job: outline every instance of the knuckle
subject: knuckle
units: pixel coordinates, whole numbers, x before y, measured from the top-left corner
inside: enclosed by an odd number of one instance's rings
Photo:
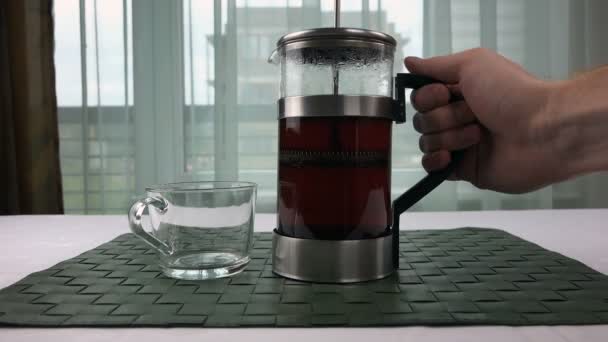
[[[423,155],[422,162],[423,167],[428,171],[432,171],[437,169],[442,168],[443,161],[441,157],[441,153],[439,152],[434,152],[432,153],[426,153]]]
[[[435,134],[429,135],[426,143],[426,147],[428,152],[433,152],[439,150],[445,146],[446,139],[445,138],[445,134],[439,133]]]
[[[467,137],[465,132],[461,129],[457,129],[455,130],[451,130],[444,133],[442,139],[442,147],[450,151],[462,148],[463,146],[467,144]]]
[[[464,101],[460,101],[456,103],[455,102],[452,106],[452,111],[451,109],[450,114],[456,124],[458,124],[463,123],[467,121],[467,112],[466,114],[467,109],[464,103]]]
[[[437,149],[439,140],[438,141],[437,136],[436,134],[432,135],[429,135],[425,134],[420,137],[419,143],[419,147],[421,151],[425,153],[429,153],[434,151]]]
[[[427,132],[437,132],[445,129],[450,128],[451,124],[449,119],[450,111],[450,106],[443,106],[433,110],[429,112],[425,115],[425,121],[423,125]]]
[[[435,116],[433,112],[428,112],[427,114],[421,115],[420,114],[419,120],[419,124],[420,132],[424,134],[432,133],[434,131],[435,123]]]
[[[488,53],[488,49],[481,47],[476,47],[471,50],[471,53],[476,56],[480,56],[484,55]]]
[[[439,84],[431,84],[426,87],[428,89],[427,91],[435,98],[436,98],[442,95],[442,89],[443,85]]]
[[[432,93],[433,98],[440,104],[444,104],[448,102],[450,94],[449,90],[445,85],[441,84],[433,84],[429,86]]]
[[[415,108],[422,111],[428,111],[438,107],[446,104],[449,100],[449,91],[445,85],[439,84],[431,84],[418,89],[416,92],[412,102]]]
[[[471,141],[476,142],[480,140],[481,138],[481,128],[476,124],[472,124],[474,125],[470,125],[469,128],[470,134],[469,134]]]
[[[453,150],[456,146],[458,146],[461,139],[460,135],[455,131],[449,131],[444,134],[443,135],[443,139],[444,147],[449,150]]]
[[[455,134],[453,138],[453,146],[456,146],[456,148],[464,148],[469,146],[478,142],[478,137],[477,128],[473,125],[469,125],[464,127]]]

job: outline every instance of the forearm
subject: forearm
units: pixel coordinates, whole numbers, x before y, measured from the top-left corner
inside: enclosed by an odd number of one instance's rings
[[[553,152],[562,164],[566,171],[566,178],[573,177],[577,175],[599,171],[608,170],[608,67],[603,67],[570,80],[551,84],[548,99],[547,114],[551,122]]]

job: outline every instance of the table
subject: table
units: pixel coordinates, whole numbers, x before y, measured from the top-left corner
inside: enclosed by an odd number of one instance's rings
[[[510,341],[608,341],[608,325],[591,326],[519,327],[485,326],[481,327],[440,327],[343,328],[299,329],[295,328],[209,329],[187,328],[115,328],[111,329],[91,328],[60,328],[46,329],[14,328],[0,329],[0,341],[105,341],[110,340],[114,342],[139,340],[144,341],[266,341],[288,340],[288,342],[334,340],[341,339],[348,342],[377,340],[382,342],[397,341],[480,341],[489,340],[493,342]],[[602,273],[608,273],[608,209],[585,209],[578,210],[503,211],[463,212],[405,213],[401,218],[402,229],[431,229],[470,226],[499,228],[583,262]],[[128,231],[126,216],[0,216],[0,240],[2,244],[0,255],[0,287],[8,286],[30,273],[47,268],[58,262],[75,256]],[[270,231],[275,221],[274,214],[257,214],[255,231]]]

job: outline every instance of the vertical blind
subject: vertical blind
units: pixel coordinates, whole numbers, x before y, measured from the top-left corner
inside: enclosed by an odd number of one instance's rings
[[[142,194],[146,186],[159,183],[193,180],[248,180],[259,184],[258,212],[275,212],[277,140],[276,103],[278,91],[278,69],[265,62],[277,39],[285,33],[303,29],[333,25],[333,0],[173,0],[56,0],[55,4],[56,42],[56,62],[61,158],[66,213],[124,213],[130,202]],[[547,79],[559,79],[608,61],[608,52],[601,47],[607,27],[598,14],[608,6],[598,0],[452,0],[359,0],[342,2],[342,25],[385,31],[396,38],[399,46],[395,58],[395,71],[403,71],[402,59],[407,55],[428,56],[445,54],[479,46],[495,50],[521,64],[537,76]],[[599,190],[608,186],[605,175],[592,175],[519,196],[482,191],[462,182],[445,183],[412,210],[461,210],[539,208],[602,207],[608,203]],[[418,137],[409,124],[394,126],[392,192],[396,196],[423,176],[417,142]]]

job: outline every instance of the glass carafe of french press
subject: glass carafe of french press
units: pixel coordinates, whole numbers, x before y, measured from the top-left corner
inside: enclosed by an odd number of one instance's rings
[[[273,268],[275,272],[289,278],[319,282],[354,282],[382,278],[393,272],[398,262],[398,216],[442,182],[452,172],[453,164],[440,172],[430,174],[391,204],[391,135],[393,122],[405,122],[405,88],[417,88],[436,81],[420,75],[402,74],[393,77],[393,59],[396,42],[392,37],[384,33],[360,29],[340,28],[322,28],[287,34],[280,39],[271,60],[280,66],[281,78],[279,109],[278,214],[273,241]],[[397,96],[393,100],[393,89]]]

